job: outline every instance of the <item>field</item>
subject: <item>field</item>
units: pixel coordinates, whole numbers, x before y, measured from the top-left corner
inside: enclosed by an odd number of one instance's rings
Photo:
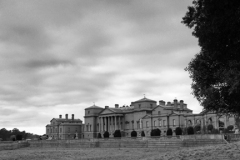
[[[228,160],[232,159],[235,160],[240,159],[240,141],[235,143],[211,146],[203,147],[188,148],[184,148],[180,150],[163,150],[147,148],[134,148],[136,149],[130,148],[118,149],[110,148],[112,149],[106,148],[68,149],[53,148],[51,149],[36,148],[28,147],[15,150],[6,150],[0,151],[0,159],[3,160],[64,160],[84,160],[86,159],[91,160],[96,159],[101,160],[99,159],[122,160],[128,159],[137,160],[158,160],[156,159],[163,160],[215,160],[213,159],[220,160]]]

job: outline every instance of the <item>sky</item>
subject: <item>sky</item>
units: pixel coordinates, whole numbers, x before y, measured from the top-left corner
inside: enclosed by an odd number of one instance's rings
[[[108,106],[113,108],[116,103],[120,106],[127,105],[144,97],[157,101],[163,100],[171,103],[174,99],[183,100],[194,113],[202,112],[202,108],[191,92],[191,80],[188,73],[184,69],[200,50],[197,39],[191,35],[193,31],[180,22],[187,11],[187,7],[192,4],[192,0],[90,0],[0,0],[0,128],[5,128],[9,130],[16,128],[40,135],[45,133],[45,126],[50,123],[52,118],[58,118],[60,114],[64,116],[73,114],[84,122],[84,109],[94,104],[101,107]]]

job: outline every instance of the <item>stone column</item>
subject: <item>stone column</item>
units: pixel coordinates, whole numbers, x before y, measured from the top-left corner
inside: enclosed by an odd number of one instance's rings
[[[124,132],[125,128],[125,117],[123,115],[122,119],[123,127],[122,129]]]
[[[116,125],[116,116],[114,116],[115,121],[114,122],[114,130],[117,130]]]
[[[103,119],[103,131],[106,131],[106,121],[104,116]]]
[[[118,122],[119,126],[119,130],[121,130],[121,123],[120,119],[121,117],[119,115],[119,124]]]
[[[98,128],[99,126],[98,131],[101,132],[101,118],[99,116],[99,124]]]

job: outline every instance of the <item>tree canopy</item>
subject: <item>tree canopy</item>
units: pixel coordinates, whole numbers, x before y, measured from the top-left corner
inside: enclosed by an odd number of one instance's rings
[[[198,38],[199,45],[201,48],[200,52],[191,60],[185,70],[188,71],[192,80],[192,86],[193,94],[204,108],[205,110],[223,113],[231,113],[236,115],[240,115],[240,41],[240,0],[194,0],[192,6],[188,7],[188,10],[182,21],[186,26],[193,29],[192,35]]]

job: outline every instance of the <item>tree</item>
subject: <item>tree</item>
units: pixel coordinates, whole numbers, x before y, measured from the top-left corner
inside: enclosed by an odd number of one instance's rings
[[[131,133],[131,137],[137,137],[137,133],[134,129]]]
[[[113,133],[114,137],[121,137],[121,131],[119,130],[115,130],[114,135]]]
[[[176,133],[176,135],[182,135],[182,129],[179,127],[177,127],[175,131]]]
[[[239,57],[240,49],[240,28],[239,30],[240,22],[239,18],[240,16],[240,0],[193,0],[193,6],[188,7],[188,10],[182,21],[186,26],[193,29],[192,35],[198,38],[199,45],[201,48],[200,52],[195,56],[188,65],[185,70],[188,71],[193,82],[191,86],[193,91],[193,94],[204,108],[205,110],[223,113],[230,113],[239,116],[240,112],[240,55]]]
[[[167,131],[167,136],[172,136],[173,133],[171,128],[168,128]]]
[[[107,131],[105,131],[103,135],[104,137],[105,138],[109,138],[109,132]]]

